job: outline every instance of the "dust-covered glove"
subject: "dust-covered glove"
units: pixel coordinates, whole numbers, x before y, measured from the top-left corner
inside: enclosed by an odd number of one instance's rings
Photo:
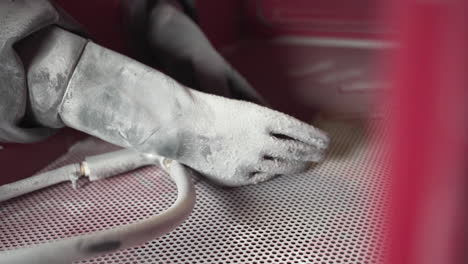
[[[248,102],[230,99],[193,90],[185,87],[163,74],[136,61],[92,43],[88,42],[71,78],[59,112],[61,118],[67,125],[121,146],[133,148],[145,153],[153,153],[177,160],[201,173],[213,181],[223,185],[236,186],[261,182],[277,175],[297,173],[306,170],[309,164],[320,160],[328,144],[328,137],[317,129],[282,113]]]

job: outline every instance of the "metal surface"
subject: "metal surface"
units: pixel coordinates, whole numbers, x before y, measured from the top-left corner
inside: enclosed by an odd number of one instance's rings
[[[139,247],[88,260],[80,263],[314,263],[382,263],[386,239],[386,207],[388,203],[388,185],[387,164],[388,156],[383,135],[368,137],[360,124],[336,122],[322,122],[319,126],[329,133],[333,141],[328,159],[305,174],[281,177],[259,185],[236,188],[220,188],[196,179],[197,202],[191,217],[176,230],[160,239],[149,242]],[[175,188],[163,171],[156,168],[144,168],[133,173],[86,185],[75,191],[67,184],[16,199],[0,205],[0,249],[4,250],[106,228],[136,221],[157,213],[172,203],[176,196]],[[78,159],[82,156],[110,150],[108,145],[91,140],[87,146],[76,147],[51,167]],[[94,153],[87,152],[90,147]]]

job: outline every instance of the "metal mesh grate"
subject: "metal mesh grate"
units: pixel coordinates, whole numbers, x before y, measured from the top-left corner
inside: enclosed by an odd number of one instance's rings
[[[281,177],[260,185],[237,188],[221,188],[196,180],[197,202],[193,214],[182,226],[162,238],[131,249],[84,261],[82,263],[272,263],[380,263],[385,249],[386,212],[388,187],[387,152],[381,136],[370,139],[359,125],[334,122],[322,122],[320,126],[331,135],[334,142],[326,162],[318,165],[305,174]],[[172,203],[176,197],[175,188],[163,172],[156,168],[144,168],[133,173],[86,185],[75,191],[67,183],[25,196],[2,204],[0,208],[0,249],[4,250],[106,228],[136,221],[157,213]],[[48,169],[82,158],[91,145],[94,152],[108,151],[110,146],[96,140],[92,140],[75,148]]]

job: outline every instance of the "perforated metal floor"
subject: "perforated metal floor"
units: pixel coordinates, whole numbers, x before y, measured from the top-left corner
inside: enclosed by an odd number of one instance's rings
[[[228,189],[211,185],[196,178],[197,203],[193,213],[184,224],[168,235],[138,247],[80,262],[89,264],[132,263],[318,263],[322,264],[381,263],[386,243],[386,212],[389,182],[387,169],[388,153],[385,148],[385,135],[368,137],[359,124],[334,122],[321,122],[320,126],[331,135],[333,142],[327,160],[304,174],[280,177],[260,185]],[[0,204],[0,251],[107,228],[136,221],[157,213],[172,204],[176,196],[175,187],[164,172],[154,166],[91,184],[87,184],[74,191],[68,183],[31,194]],[[95,139],[74,147],[69,153],[51,165],[47,169],[78,161],[86,155],[109,151],[112,147]]]

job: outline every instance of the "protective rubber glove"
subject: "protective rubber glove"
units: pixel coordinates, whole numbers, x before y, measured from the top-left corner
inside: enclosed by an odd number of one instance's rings
[[[253,102],[258,104],[265,105],[265,101],[255,90],[215,49],[201,30],[189,17],[176,7],[178,1],[171,1],[161,0],[157,1],[139,0],[123,0],[123,11],[125,18],[127,31],[130,36],[130,44],[138,60],[161,70],[185,86],[204,92],[231,98]]]
[[[118,145],[133,148],[145,153],[153,153],[177,160],[196,170],[210,179],[222,185],[236,186],[261,182],[277,175],[297,173],[306,170],[310,162],[316,162],[321,159],[328,144],[328,137],[318,130],[289,116],[249,102],[234,100],[193,90],[185,87],[163,74],[145,65],[90,42],[85,47],[70,80],[59,110],[60,119],[67,125]]]

